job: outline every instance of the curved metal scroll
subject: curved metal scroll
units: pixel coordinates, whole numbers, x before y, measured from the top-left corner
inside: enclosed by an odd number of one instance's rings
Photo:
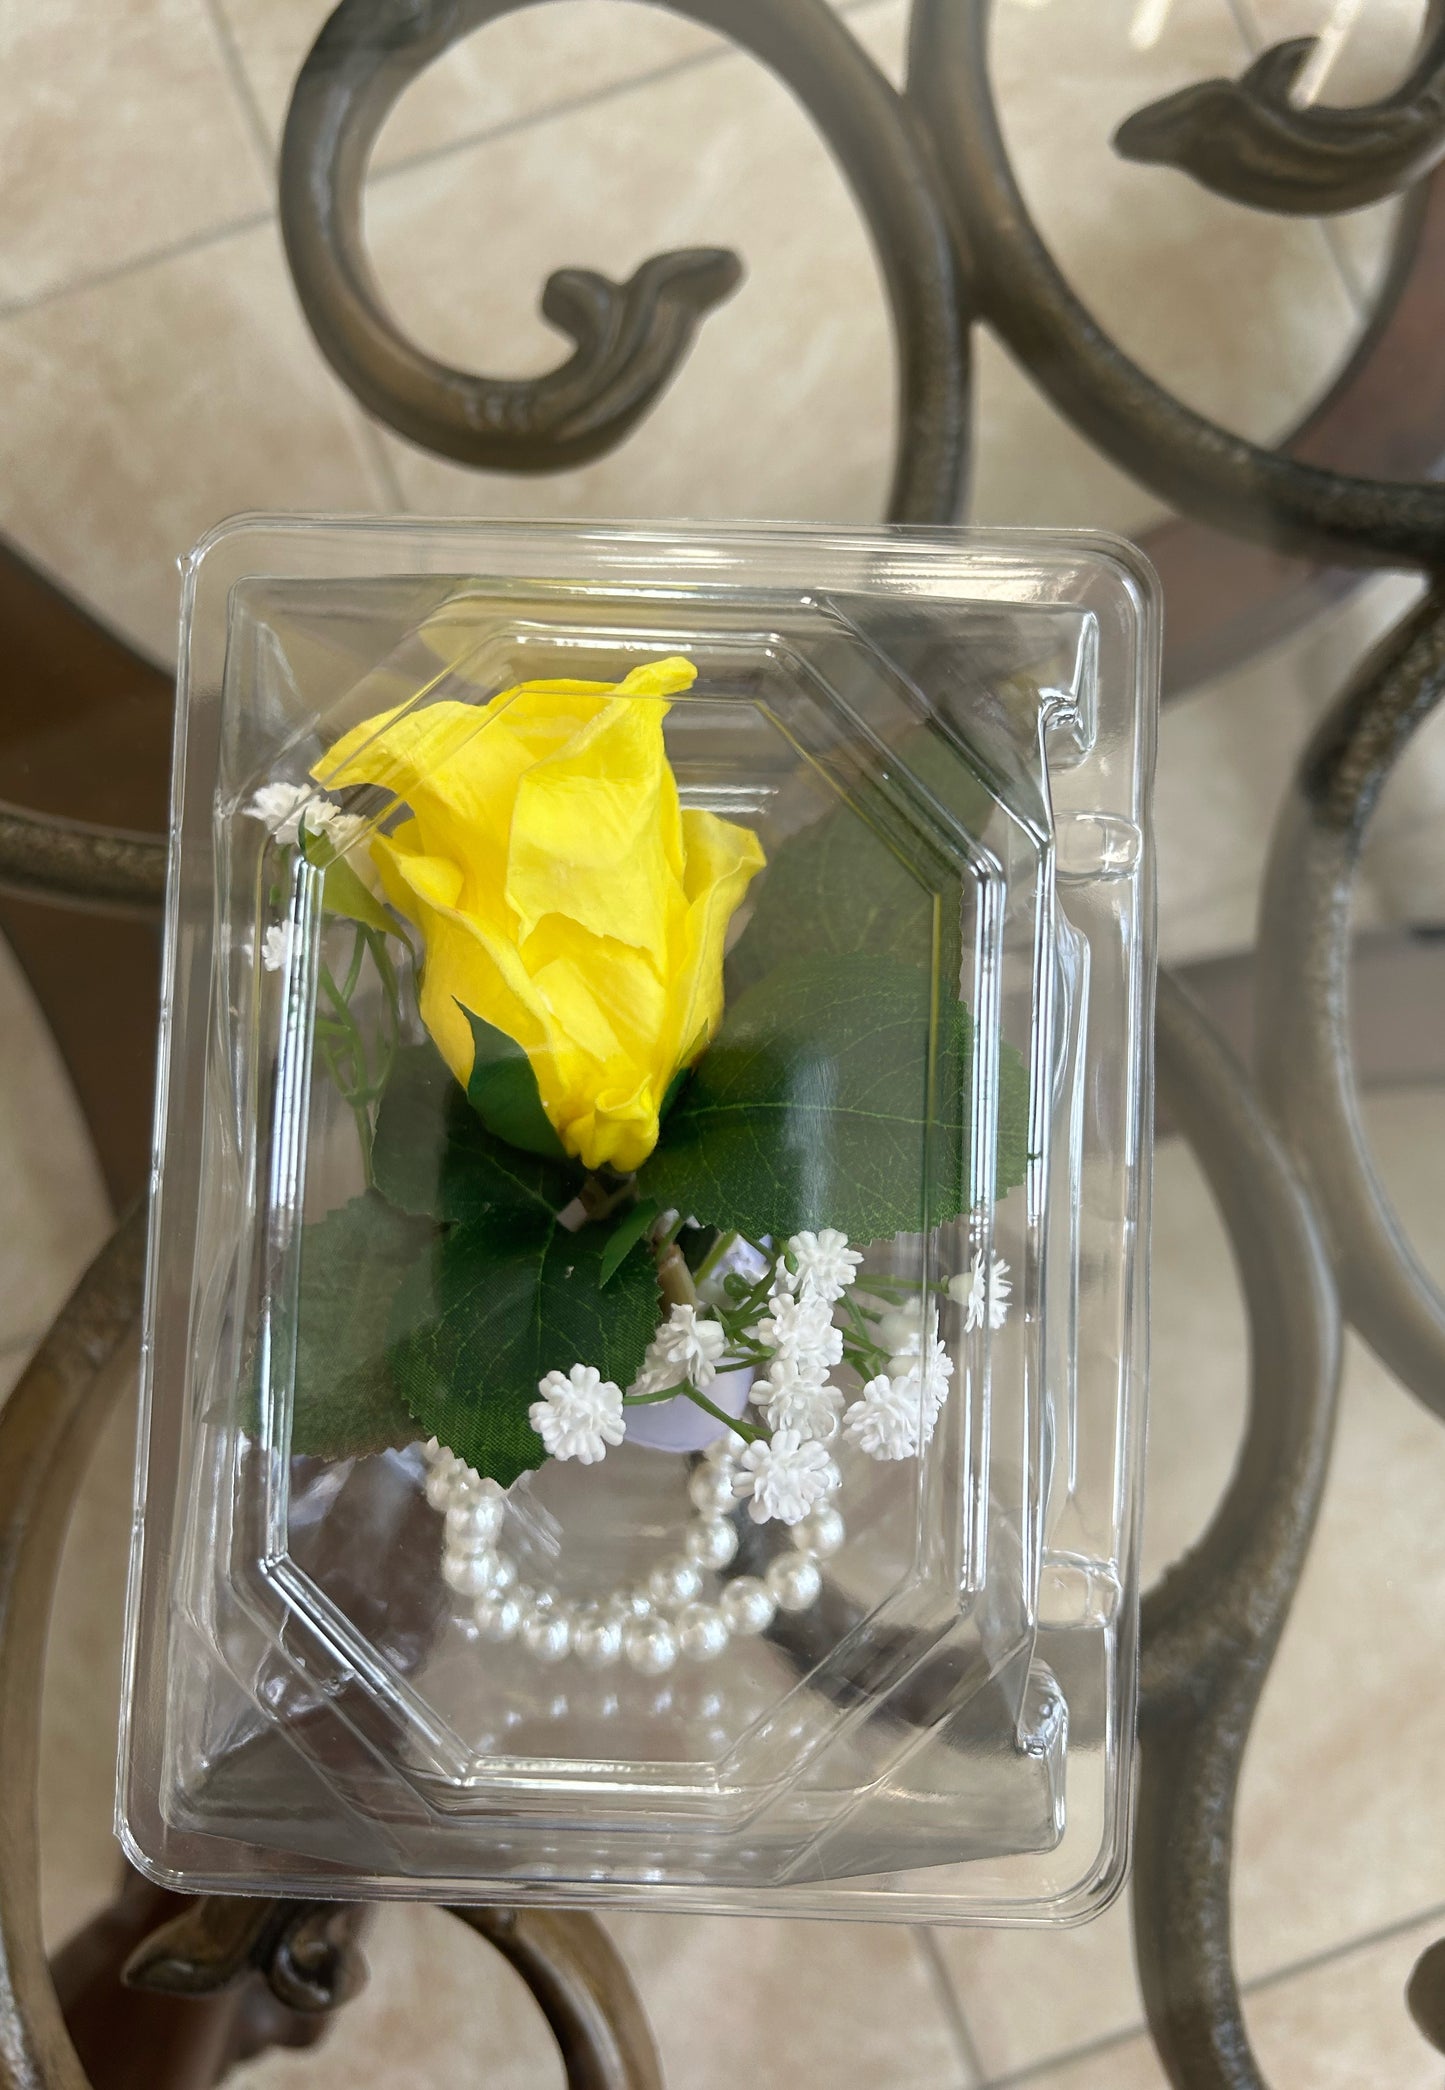
[[[365,1984],[366,1966],[355,1941],[366,1909],[358,1904],[204,1896],[152,1933],[127,1961],[124,1978],[129,1986],[177,1996],[208,1996],[230,1989],[259,1971],[278,2001],[302,2013],[328,2013],[354,1997]]]
[[[1381,645],[1323,721],[1306,752],[1280,815],[1265,885],[1260,934],[1259,995],[1261,1082],[1319,1205],[1347,1315],[1384,1363],[1433,1410],[1445,1419],[1445,1301],[1412,1253],[1371,1162],[1356,1098],[1349,1024],[1350,917],[1357,866],[1370,818],[1389,774],[1445,692],[1445,590],[1437,586]]]
[[[538,1909],[503,1909],[456,1906],[450,1912],[489,1941],[524,1978],[547,2019],[562,2054],[570,2090],[661,2090],[662,2074],[648,2024],[622,1958],[599,1922],[579,1912]]]
[[[355,1942],[365,1905],[206,1896],[154,1933],[127,1963],[128,1984],[189,1997],[215,1995],[262,1972],[276,1999],[301,2013],[329,2013],[359,1992],[366,1971]],[[660,2068],[647,2021],[623,1960],[596,1918],[584,1912],[458,1906],[450,1911],[503,1955],[529,1986],[557,2041],[570,2090],[661,2090]]]
[[[21,1797],[34,1792],[38,1771],[39,1712],[46,1631],[66,1526],[104,1400],[116,1381],[105,1369],[138,1333],[145,1236],[145,1208],[137,1206],[96,1258],[0,1413],[0,1789]],[[365,1977],[354,1934],[364,1911],[355,1905],[204,1897],[155,1933],[130,1959],[126,1978],[137,1987],[174,1995],[214,1995],[261,1971],[277,2001],[300,2014],[329,2012],[355,1994]],[[506,1956],[527,1982],[557,2035],[571,2090],[661,2090],[656,2052],[625,1967],[596,1919],[584,1913],[462,1909],[455,1912]],[[36,1816],[32,1805],[0,1808],[0,2080],[8,2090],[87,2090],[87,2079],[61,2016],[41,1936]]]
[[[1172,505],[1246,538],[1345,565],[1445,566],[1445,489],[1355,477],[1282,457],[1194,413],[1129,359],[1072,291],[1033,224],[1012,171],[991,93],[986,59],[990,0],[915,0],[911,34],[909,93],[924,114],[972,260],[972,289],[982,315],[1068,419],[1124,470]]]
[[[106,1390],[105,1368],[129,1340],[137,1339],[144,1245],[144,1211],[136,1208],[96,1258],[0,1413],[0,1724],[0,1790],[21,1800],[0,1810],[0,2076],[9,2090],[86,2090],[86,2080],[61,2017],[41,1937],[36,1815],[30,1803],[38,1775],[39,1713],[45,1642],[52,1594],[71,1505]]]
[[[165,836],[136,835],[0,804],[0,889],[59,904],[146,914],[159,913],[164,900],[167,871],[167,846]]]
[[[400,12],[389,0],[341,0],[305,63],[288,112],[281,158],[281,219],[294,282],[318,344],[344,381],[383,421],[423,446],[468,465],[523,472],[555,470],[597,457],[618,443],[676,373],[701,314],[736,286],[740,265],[728,252],[703,250],[654,257],[622,288],[587,270],[564,270],[549,279],[542,310],[577,342],[577,353],[541,380],[484,378],[440,363],[404,337],[386,310],[366,256],[362,227],[362,186],[371,149],[388,110],[409,82],[461,37],[536,0],[423,0]],[[889,510],[899,520],[949,519],[961,504],[967,452],[967,349],[946,215],[910,116],[895,92],[824,0],[674,0],[672,9],[748,48],[792,86],[839,155],[870,227],[892,303],[900,364],[900,449]]]
[[[1155,1040],[1161,1095],[1203,1169],[1228,1232],[1248,1310],[1251,1355],[1249,1420],[1235,1475],[1206,1535],[1144,1600],[1142,1628],[1141,1721],[1142,1758],[1132,1890],[1137,1961],[1151,2030],[1172,2080],[1196,2090],[1260,2090],[1244,2027],[1230,1941],[1230,1849],[1236,1788],[1249,1728],[1295,1590],[1325,1483],[1340,1360],[1340,1320],[1319,1228],[1283,1146],[1258,1109],[1246,1077],[1167,973],[1160,978]]]
[[[1217,194],[1272,213],[1316,216],[1354,210],[1388,198],[1430,173],[1445,157],[1445,31],[1434,29],[1409,77],[1397,91],[1373,104],[1348,107],[1297,105],[1293,97],[1318,40],[1307,35],[1268,48],[1236,81],[1216,79],[1192,85],[1131,115],[1114,134],[1115,150],[1130,160],[1177,167]]]

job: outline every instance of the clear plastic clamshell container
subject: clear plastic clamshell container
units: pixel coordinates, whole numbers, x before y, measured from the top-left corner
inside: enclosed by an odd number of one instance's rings
[[[1152,882],[1149,806],[1158,639],[1155,580],[1130,546],[1095,534],[473,524],[254,518],[223,525],[188,562],[120,1828],[149,1875],[185,1889],[615,1903],[703,1910],[970,1921],[1073,1921],[1102,1907],[1124,1875],[1132,1762],[1151,1108]]]

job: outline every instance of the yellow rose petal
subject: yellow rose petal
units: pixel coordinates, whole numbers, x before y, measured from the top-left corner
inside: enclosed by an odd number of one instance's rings
[[[664,703],[650,699],[616,699],[553,755],[535,764],[517,785],[505,892],[525,938],[545,915],[557,914],[598,936],[610,937],[645,949],[660,966],[665,958],[671,904],[676,897],[675,840],[678,824],[675,782],[666,760],[663,732]]]
[[[764,856],[752,832],[709,813],[681,809],[662,730],[670,699],[695,680],[693,664],[675,657],[636,668],[618,685],[566,680],[521,684],[477,706],[443,698],[381,713],[345,734],[313,770],[325,785],[379,785],[407,804],[411,816],[371,844],[387,898],[420,929],[426,950],[418,1001],[423,1020],[460,1082],[469,1080],[474,1050],[468,1011],[515,1039],[529,1055],[545,1112],[568,1149],[590,1168],[636,1169],[656,1145],[660,1103],[684,1055],[693,1057],[716,1027],[722,1009],[722,956],[728,921]],[[454,618],[438,650],[463,652]]]
[[[684,886],[688,904],[679,939],[673,951],[669,1042],[677,1064],[694,1057],[716,1031],[723,1010],[723,959],[728,925],[750,882],[766,862],[762,847],[754,832],[702,809],[689,809],[682,814],[687,856]]]

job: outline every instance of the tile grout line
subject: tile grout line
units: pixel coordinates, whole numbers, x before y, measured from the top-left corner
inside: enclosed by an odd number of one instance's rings
[[[742,57],[759,63],[745,45],[728,41],[719,48],[708,49],[626,77],[589,92],[559,98],[526,115],[502,121],[406,155],[375,170],[368,179],[379,184],[477,146],[511,136],[556,118],[569,116],[735,58]],[[845,0],[833,10],[844,21],[883,7],[889,0]]]
[[[1326,1947],[1284,1967],[1254,1978],[1242,1984],[1242,1993],[1247,1996],[1267,1991],[1301,1975],[1320,1970],[1353,1954],[1386,1943],[1416,1927],[1445,1920],[1445,1902],[1412,1912],[1338,1944]]]
[[[203,8],[244,126],[251,140],[262,176],[269,190],[273,190],[276,182],[276,169],[273,151],[255,89],[220,0],[203,0]]]
[[[269,135],[260,100],[224,8],[224,0],[202,0],[225,71],[268,189],[275,190],[278,180],[278,153]],[[399,476],[372,420],[348,391],[343,391],[343,408],[355,431],[363,463],[382,508],[396,513],[407,509]]]
[[[914,1938],[923,1958],[937,2001],[965,2074],[966,2084],[980,2086],[986,2081],[986,2072],[957,1990],[944,1961],[933,1929],[926,1925],[913,1926]]]
[[[1118,2031],[1103,2035],[1075,2047],[1054,2052],[1020,2068],[982,2079],[979,2090],[1010,2090],[1039,2080],[1075,2064],[1116,2050],[1143,2036],[1148,2037],[1147,2023],[1141,2019]]]
[[[1239,1984],[1240,1996],[1245,1999],[1268,1992],[1428,1924],[1445,1922],[1445,1902],[1415,1911]],[[1146,2019],[1139,2018],[1127,2026],[1071,2048],[1061,2049],[1017,2069],[980,2081],[980,2090],[1013,2090],[1078,2062],[1102,2055],[1150,2033]]]
[[[532,129],[732,57],[752,55],[738,45],[729,45],[619,80],[591,93],[551,103],[525,116],[502,121],[372,170],[367,177],[368,188],[456,153]],[[0,302],[0,324],[70,296],[104,288],[131,275],[205,249],[275,222],[274,204],[142,252],[109,267],[81,273],[32,294]],[[231,84],[242,103],[248,131],[261,150],[269,184],[275,182],[273,147],[229,31],[219,27],[213,0],[206,0],[207,11]],[[882,7],[888,0],[848,0],[836,10],[845,21]],[[239,69],[240,81],[231,71],[233,63]]]
[[[201,251],[274,223],[275,211],[269,207],[238,217],[151,249],[112,266],[83,273],[27,297],[0,304],[0,324],[41,309],[75,295],[83,295],[97,289],[103,289],[130,276]]]

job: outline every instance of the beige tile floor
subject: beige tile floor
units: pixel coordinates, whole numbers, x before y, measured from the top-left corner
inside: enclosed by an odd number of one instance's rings
[[[667,244],[734,242],[749,262],[744,290],[708,321],[676,386],[625,449],[584,471],[522,482],[458,472],[373,429],[310,347],[268,208],[272,158],[289,82],[326,10],[325,0],[118,0],[100,16],[70,0],[11,0],[0,24],[0,527],[160,659],[173,652],[176,556],[214,519],[242,507],[414,508],[468,513],[870,516],[879,508],[892,446],[891,349],[876,265],[838,170],[777,82],[708,34],[653,8],[574,0],[526,12],[464,46],[409,93],[383,134],[367,212],[385,291],[426,345],[482,368],[536,370],[556,354],[534,304],[547,270],[579,259],[618,274]],[[1414,1956],[1445,1924],[1445,1815],[1437,1796],[1445,1435],[1355,1346],[1322,1527],[1248,1755],[1240,1806],[1237,1930],[1252,2036],[1279,2083],[1439,2085],[1445,2070],[1409,2027],[1400,1993]],[[1170,176],[1114,163],[1107,134],[1126,109],[1207,72],[1237,72],[1260,40],[1321,25],[1329,0],[1175,0],[1152,47],[1129,47],[1138,0],[999,0],[996,65],[1011,144],[1050,241],[1102,316],[1141,360],[1198,405],[1264,437],[1292,421],[1344,355],[1384,249],[1385,213],[1329,229],[1254,219]],[[1129,2090],[1163,2081],[1140,2026],[1124,1911],[1065,1937],[625,1918],[614,1926],[652,2012],[674,2090],[736,2082],[917,2090],[1020,2078],[1061,2090]],[[1384,579],[1284,649],[1169,711],[1162,732],[1159,808],[1163,942],[1177,960],[1249,942],[1271,812],[1309,725],[1351,660],[1409,592]],[[476,2072],[519,2090],[561,2082],[541,2020],[511,1975],[438,1913],[394,1908],[376,1926],[371,1986],[315,2057],[270,2056],[244,2072],[248,2090],[302,2083],[423,2090]],[[105,1896],[131,1423],[125,1389],[89,1467],[64,1568],[45,1703],[45,1916],[57,1941]],[[1147,1555],[1154,1571],[1198,1531],[1227,1472],[1240,1415],[1244,1336],[1224,1243],[1188,1157],[1169,1144],[1159,1154]],[[0,955],[0,1392],[106,1227],[104,1195],[68,1092],[13,964]],[[975,512],[985,520],[1145,525],[1154,505],[1067,431],[1003,354],[982,344]],[[1443,918],[1445,722],[1438,722],[1387,794],[1361,897],[1364,921]],[[1426,1261],[1445,1272],[1445,1224],[1436,1187],[1445,1098],[1401,1092],[1372,1098],[1367,1119],[1387,1179]],[[1375,92],[1401,69],[1417,0],[1370,0],[1327,94]],[[848,24],[889,71],[902,62],[903,0],[856,0]]]

